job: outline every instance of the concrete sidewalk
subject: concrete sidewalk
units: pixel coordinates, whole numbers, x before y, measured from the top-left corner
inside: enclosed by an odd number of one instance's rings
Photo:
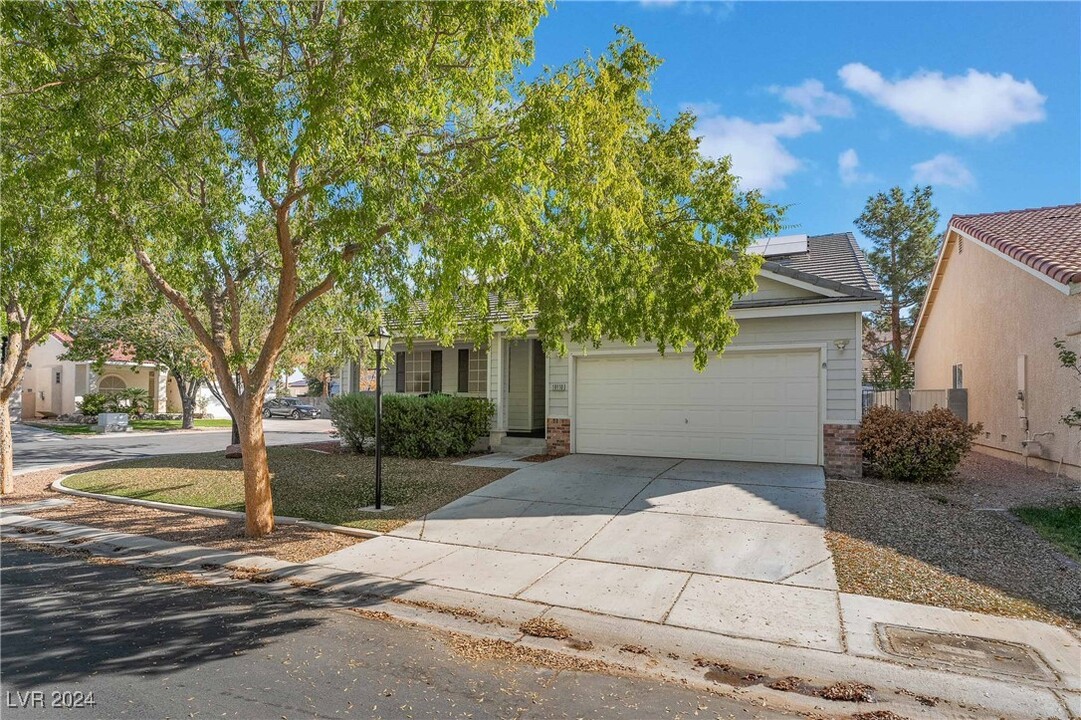
[[[840,681],[871,685],[880,702],[873,709],[891,709],[908,718],[1068,718],[1081,712],[1077,667],[1081,643],[1065,630],[1027,621],[1016,621],[848,595],[838,595],[845,622],[843,651],[825,650],[570,609],[529,600],[491,596],[381,575],[344,571],[174,543],[18,515],[18,508],[7,508],[0,516],[0,530],[6,538],[59,547],[70,546],[133,564],[185,570],[216,584],[239,585],[261,592],[280,593],[321,605],[379,610],[397,618],[539,649],[555,650],[717,690],[730,681],[744,697],[833,717],[868,709],[864,704],[832,701],[768,688],[769,681],[792,674],[818,687]],[[566,642],[526,636],[517,628],[523,621],[541,616],[566,626],[574,637]],[[269,576],[254,583],[236,579],[229,567],[262,568]],[[914,622],[947,633],[928,640],[909,631]],[[974,636],[962,647],[953,643],[959,634]],[[921,647],[931,650],[935,658],[919,652]]]
[[[517,471],[385,536],[313,560],[312,564],[343,571],[379,575],[407,583],[535,604],[571,627],[601,623],[613,634],[632,633],[630,620],[652,624],[641,644],[655,646],[664,629],[706,633],[720,640],[744,639],[787,649],[922,665],[960,674],[1003,679],[1059,691],[1061,700],[1079,704],[1081,645],[1068,631],[1052,626],[840,593],[825,537],[824,475],[819,467],[631,457],[574,455]]]

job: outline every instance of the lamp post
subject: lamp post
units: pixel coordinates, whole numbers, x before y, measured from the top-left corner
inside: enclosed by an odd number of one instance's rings
[[[385,328],[381,326],[368,335],[369,342],[376,355],[376,384],[375,407],[375,504],[374,509],[379,512],[382,508],[381,451],[380,423],[381,419],[381,382],[383,354],[390,345],[391,337]]]

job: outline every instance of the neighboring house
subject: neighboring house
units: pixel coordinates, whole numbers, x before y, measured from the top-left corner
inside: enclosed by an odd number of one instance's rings
[[[983,432],[976,442],[979,450],[1021,462],[1028,451],[1032,465],[1055,471],[1060,463],[1073,477],[1081,477],[1080,434],[1059,422],[1072,406],[1081,405],[1081,393],[1074,371],[1061,367],[1053,343],[1056,337],[1064,340],[1075,350],[1081,350],[1081,204],[1075,205],[952,217],[913,335],[909,358],[914,364],[917,389],[967,388],[969,421],[983,423]]]
[[[299,379],[288,382],[287,386],[288,390],[289,396],[298,397],[307,395],[308,391],[308,383],[306,379]]]
[[[169,375],[167,368],[149,362],[137,363],[131,354],[116,350],[97,373],[90,361],[73,361],[60,359],[72,337],[61,332],[53,332],[42,342],[31,349],[20,390],[13,399],[11,411],[14,417],[24,419],[59,416],[75,413],[84,395],[92,392],[113,393],[132,387],[142,388],[149,393],[151,413],[181,413],[180,397],[175,381]],[[200,392],[205,395],[209,413],[220,417],[226,415],[225,410],[204,387]]]
[[[855,428],[861,417],[861,355],[862,313],[877,309],[881,298],[878,285],[851,233],[812,236],[794,236],[761,241],[753,250],[765,255],[756,293],[736,300],[732,312],[742,330],[720,358],[713,358],[703,373],[694,372],[691,352],[659,354],[654,346],[610,343],[598,349],[571,346],[566,356],[545,353],[533,334],[511,338],[497,322],[490,348],[479,348],[465,341],[444,348],[433,342],[415,341],[411,351],[399,344],[392,349],[392,367],[384,384],[388,392],[420,393],[439,392],[490,398],[497,408],[490,441],[497,448],[506,436],[545,437],[549,451],[778,462],[825,465],[832,475],[859,475],[860,459],[854,445]],[[342,377],[351,382],[356,373],[348,366]]]

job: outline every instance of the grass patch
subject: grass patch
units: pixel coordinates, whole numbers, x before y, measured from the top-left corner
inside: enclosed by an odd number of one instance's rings
[[[49,430],[64,435],[91,435],[96,434],[96,425],[78,423],[39,422],[32,421],[23,423],[28,426]],[[131,419],[128,426],[135,431],[162,431],[177,430],[181,428],[182,422],[178,420]],[[195,428],[231,428],[231,420],[227,418],[206,418],[194,420]]]
[[[37,428],[44,429],[64,435],[81,435],[94,434],[94,426],[90,425],[71,423],[60,423],[30,422],[24,421],[24,425]]]
[[[447,462],[385,457],[383,464],[383,503],[394,507],[379,513],[360,512],[358,508],[374,504],[374,460],[371,456],[322,454],[301,448],[284,446],[267,449],[276,514],[383,532],[390,531],[511,472],[505,469],[458,466]],[[240,460],[226,459],[220,452],[196,454],[170,455],[113,463],[103,468],[65,478],[66,486],[85,491],[185,505],[243,511],[243,479]]]
[[[129,426],[134,430],[140,431],[153,430],[176,430],[181,428],[182,421],[178,420],[133,419],[129,421]],[[195,428],[231,428],[231,420],[228,418],[205,418],[203,419],[194,419]]]
[[[1042,536],[1075,560],[1081,561],[1081,506],[1068,505],[1057,507],[1022,507],[1011,510],[1015,515],[1038,532]]]

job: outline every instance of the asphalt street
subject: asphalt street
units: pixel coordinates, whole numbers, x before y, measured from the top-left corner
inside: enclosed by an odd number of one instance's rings
[[[13,426],[14,462],[16,473],[30,472],[56,466],[87,462],[98,462],[162,454],[207,452],[224,449],[229,442],[230,434],[229,429],[168,432],[118,433],[106,435],[67,436],[15,422]],[[264,422],[266,442],[271,445],[324,441],[328,439],[332,427],[328,419],[307,420],[271,419]]]
[[[78,556],[59,556],[5,542],[1,558],[0,713],[6,720],[55,718],[240,718],[292,720],[302,718],[772,718],[792,716],[722,697],[646,679],[545,668],[503,660],[465,658],[455,653],[442,636],[419,628],[365,618],[348,611],[320,609],[244,591],[157,582],[127,566],[95,565]]]

